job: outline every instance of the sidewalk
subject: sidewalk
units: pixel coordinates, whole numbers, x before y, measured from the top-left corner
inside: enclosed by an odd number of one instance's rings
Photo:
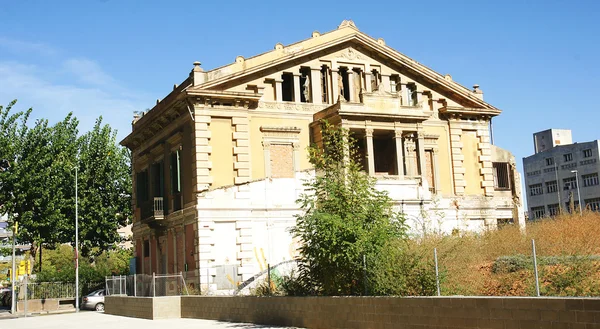
[[[281,329],[286,328],[290,329],[292,327],[279,327],[265,326],[246,323],[240,323],[222,322],[209,320],[189,319],[148,320],[110,315],[91,311],[82,311],[78,313],[57,314],[11,319],[0,319],[0,328],[5,329],[37,329],[41,328],[50,329],[79,329],[83,328],[88,329],[130,329],[134,328],[155,329],[173,328],[200,329],[224,329],[228,328],[255,329]]]

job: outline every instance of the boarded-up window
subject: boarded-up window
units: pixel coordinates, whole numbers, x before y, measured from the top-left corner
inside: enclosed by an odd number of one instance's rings
[[[435,192],[434,168],[433,163],[433,151],[431,150],[426,150],[425,153],[426,178],[430,189],[430,191]]]
[[[270,147],[270,156],[271,176],[274,178],[294,178],[293,149],[292,144],[272,144]]]

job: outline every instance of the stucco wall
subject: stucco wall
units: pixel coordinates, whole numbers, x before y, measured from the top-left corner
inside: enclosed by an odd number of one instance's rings
[[[556,298],[520,298],[484,297],[462,298],[444,297],[440,298],[350,297],[276,297],[272,298],[260,297],[210,297],[182,296],[181,301],[181,316],[185,318],[196,318],[311,328],[451,328],[600,328],[600,299]]]

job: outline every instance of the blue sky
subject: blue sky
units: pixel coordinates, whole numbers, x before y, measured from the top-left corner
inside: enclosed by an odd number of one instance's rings
[[[572,129],[575,142],[600,138],[597,128],[600,67],[597,59],[600,51],[600,1],[375,1],[351,1],[337,2],[315,1],[134,1],[120,0],[54,1],[0,0],[0,105],[19,98],[19,109],[34,107],[34,117],[44,117],[57,122],[71,110],[81,120],[81,131],[89,130],[98,115],[119,130],[119,139],[129,132],[133,111],[150,107],[184,79],[192,68],[192,61],[200,60],[206,70],[232,62],[238,54],[247,57],[270,50],[277,43],[289,44],[309,37],[314,30],[325,32],[335,29],[343,19],[352,19],[360,30],[376,38],[383,37],[389,46],[443,74],[450,73],[454,80],[468,87],[480,84],[485,100],[504,111],[494,122],[495,144],[513,152],[521,168],[521,158],[533,152],[532,133],[549,128]]]

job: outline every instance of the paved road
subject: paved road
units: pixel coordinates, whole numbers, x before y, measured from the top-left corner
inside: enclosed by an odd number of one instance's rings
[[[57,314],[14,319],[6,319],[0,320],[0,328],[5,329],[37,329],[41,328],[50,329],[128,329],[138,328],[151,329],[179,328],[194,329],[259,329],[273,329],[292,328],[290,327],[274,327],[243,323],[232,323],[207,320],[187,319],[147,320],[117,316],[94,312],[85,312],[83,311],[79,313]]]

